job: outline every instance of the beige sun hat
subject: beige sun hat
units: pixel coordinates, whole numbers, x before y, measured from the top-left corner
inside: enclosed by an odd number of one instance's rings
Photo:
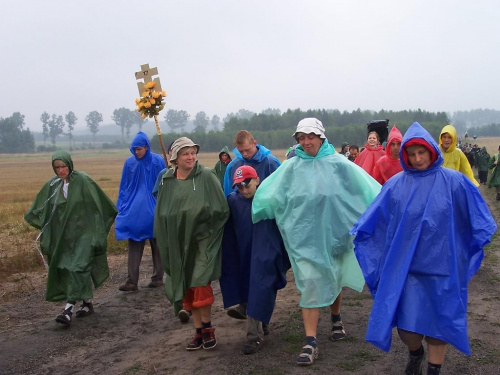
[[[295,133],[293,135],[294,138],[297,138],[298,133],[310,134],[312,133],[318,135],[322,139],[326,139],[325,133],[325,129],[321,121],[315,118],[305,118],[298,123]]]
[[[171,147],[172,153],[172,155],[170,159],[171,162],[175,162],[177,158],[178,153],[182,148],[187,147],[196,147],[197,149],[197,153],[198,153],[200,149],[200,145],[196,144],[190,139],[186,137],[181,137],[176,140],[173,143]]]

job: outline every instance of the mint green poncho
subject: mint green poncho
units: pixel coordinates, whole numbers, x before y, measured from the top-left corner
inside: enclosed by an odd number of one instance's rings
[[[381,186],[361,168],[336,152],[326,138],[316,156],[312,157],[306,154],[300,145],[296,148],[296,157],[290,159],[262,182],[253,200],[252,213],[254,223],[266,219],[275,219],[282,235],[291,262],[297,288],[301,294],[300,306],[304,308],[312,308],[328,306],[334,302],[344,285],[358,291],[363,291],[364,279],[353,251],[352,237],[349,232],[353,225],[380,191]]]

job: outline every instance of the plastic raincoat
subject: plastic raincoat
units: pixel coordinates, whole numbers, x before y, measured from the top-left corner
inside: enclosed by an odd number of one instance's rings
[[[316,156],[312,157],[306,154],[300,145],[296,147],[296,157],[290,159],[262,182],[254,197],[252,209],[253,222],[275,218],[283,238],[290,260],[294,274],[296,285],[301,294],[300,306],[306,308],[329,306],[334,302],[344,285],[360,292],[364,285],[364,280],[353,251],[352,238],[349,234],[349,230],[380,190],[380,185],[365,172],[342,155],[336,153],[332,145],[325,139]]]
[[[182,307],[182,301],[188,288],[207,285],[212,281],[220,279],[221,269],[221,245],[224,225],[229,215],[229,209],[218,179],[212,169],[206,168],[197,162],[189,176],[184,180],[177,179],[174,174],[174,170],[170,169],[165,173],[159,186],[154,225],[154,233],[159,247],[163,265],[167,276],[165,286],[166,295],[174,307],[175,316]]]
[[[391,157],[391,144],[394,142],[402,142],[402,135],[400,131],[394,125],[389,134],[384,156],[377,160],[374,167],[372,176],[376,181],[383,185],[389,178],[403,170],[400,162],[398,157],[396,160]]]
[[[219,155],[219,159],[216,163],[214,167],[214,170],[222,186],[224,181],[224,176],[228,165],[232,159],[231,158],[229,148],[225,145],[220,152]],[[228,161],[226,162],[222,161],[221,156],[225,153],[228,157]]]
[[[122,240],[131,239],[135,241],[141,241],[153,238],[153,226],[156,201],[152,194],[153,188],[160,171],[165,168],[165,162],[162,156],[151,152],[151,146],[147,135],[140,131],[135,137],[131,144],[130,151],[133,154],[124,163],[117,202],[117,206],[119,213],[116,218],[115,227],[116,240]],[[140,160],[135,154],[134,149],[137,147],[145,147],[149,147],[145,154]]]
[[[358,165],[364,169],[367,173],[373,176],[373,171],[375,164],[379,159],[385,155],[385,153],[381,145],[379,145],[374,149],[370,148],[367,142],[364,149],[361,153],[360,152],[354,161],[354,163]]]
[[[74,170],[71,157],[66,151],[58,150],[52,156],[52,161],[61,160],[68,166],[70,171],[67,198],[64,197],[62,189],[64,181],[56,176],[50,179],[41,189],[24,217],[31,226],[41,230],[40,245],[42,253],[47,256],[49,265],[46,295],[46,301],[59,301],[63,300],[78,301],[93,298],[92,283],[97,288],[108,279],[109,273],[106,255],[107,245],[107,236],[115,218],[117,212],[113,203],[94,181],[84,172]]]
[[[444,159],[443,166],[460,172],[467,176],[470,180],[475,186],[479,186],[479,183],[475,180],[472,169],[468,160],[466,156],[460,149],[456,148],[457,139],[457,135],[456,130],[452,125],[446,125],[442,130],[439,137],[439,148],[441,151]],[[442,145],[441,137],[444,133],[448,133],[452,138],[452,143],[450,147],[445,151]]]
[[[281,164],[279,160],[273,155],[269,149],[257,143],[257,152],[252,158],[248,159],[243,158],[236,147],[232,150],[236,157],[228,165],[225,173],[223,187],[224,193],[227,197],[232,192],[238,189],[232,187],[233,183],[233,176],[236,169],[243,165],[249,165],[255,169],[259,177],[261,182],[277,169]]]
[[[500,187],[500,168],[497,168],[497,166],[500,161],[500,152],[491,157],[489,167],[492,171],[492,173],[488,185],[490,188],[493,187]]]
[[[465,354],[470,354],[467,332],[467,284],[479,268],[483,257],[483,248],[489,241],[497,226],[487,206],[477,188],[461,173],[442,167],[443,159],[438,146],[429,133],[419,123],[414,123],[405,134],[400,151],[404,172],[396,175],[384,184],[380,193],[354,226],[351,233],[356,235],[354,242],[356,255],[374,300],[365,339],[386,352],[390,349],[393,327],[429,336],[450,343]],[[412,168],[403,161],[404,144],[413,139],[422,139],[436,151],[437,160],[423,171]]]
[[[222,273],[220,284],[225,308],[247,302],[247,314],[258,321],[268,324],[271,318],[274,308],[277,290],[284,288],[287,282],[286,273],[291,266],[278,228],[274,220],[264,220],[253,225],[251,210],[253,199],[247,199],[238,192],[233,192],[227,198],[231,213],[225,227],[222,245]]]

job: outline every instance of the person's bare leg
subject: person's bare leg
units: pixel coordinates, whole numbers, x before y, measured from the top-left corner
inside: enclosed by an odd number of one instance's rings
[[[303,308],[302,311],[304,326],[306,336],[309,336],[316,337],[317,332],[317,328],[319,317],[319,308]]]
[[[332,305],[330,305],[331,314],[334,315],[338,315],[340,314],[342,299],[342,290]]]
[[[426,337],[427,346],[428,352],[428,360],[431,364],[438,365],[443,365],[444,361],[447,345],[444,341],[429,337]]]

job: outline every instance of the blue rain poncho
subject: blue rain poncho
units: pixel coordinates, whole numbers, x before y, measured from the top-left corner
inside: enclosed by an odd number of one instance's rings
[[[117,204],[117,208],[119,212],[115,222],[115,234],[117,240],[122,240],[131,239],[135,241],[142,241],[148,239],[153,238],[153,228],[156,200],[152,193],[157,177],[161,170],[165,168],[165,160],[159,155],[151,152],[151,146],[147,135],[142,132],[138,132],[131,144],[130,151],[133,154],[125,161],[122,173]],[[147,147],[148,147],[145,155],[140,159],[135,155],[134,149],[137,147]]]
[[[251,159],[245,159],[238,150],[237,148],[232,149],[236,157],[227,165],[226,171],[224,177],[223,188],[225,196],[227,196],[232,192],[237,190],[237,188],[232,186],[233,184],[233,175],[237,168],[243,165],[248,165],[254,168],[261,181],[261,182],[277,169],[281,164],[279,160],[273,155],[269,149],[257,143],[257,152]]]
[[[400,153],[403,170],[385,183],[379,195],[354,226],[351,233],[356,235],[354,240],[355,252],[374,300],[365,339],[386,352],[390,349],[393,327],[429,336],[450,343],[465,354],[471,354],[467,336],[467,284],[479,268],[483,257],[483,248],[489,241],[497,226],[479,191],[465,175],[442,166],[443,160],[439,147],[427,131],[415,122],[404,135]],[[437,158],[425,171],[419,171],[407,165],[403,155],[405,144],[411,140],[424,141],[435,150]]]
[[[279,231],[274,220],[263,220],[256,224],[252,223],[251,207],[253,199],[247,199],[238,192],[233,192],[227,198],[231,214],[225,225],[222,246],[222,274],[220,280],[220,284],[225,308],[242,303],[247,303],[247,315],[257,320],[269,324],[274,308],[277,290],[284,288],[287,284],[286,273],[291,266]]]
[[[370,204],[380,190],[380,185],[362,169],[335,151],[326,138],[316,156],[312,157],[306,154],[300,145],[296,147],[296,157],[290,159],[262,182],[254,198],[252,212],[254,223],[264,219],[275,219],[283,238],[290,260],[294,274],[296,285],[301,294],[300,306],[306,308],[329,306],[334,302],[344,285],[360,292],[364,285],[364,280],[353,251],[352,238],[349,233],[350,228]]]

